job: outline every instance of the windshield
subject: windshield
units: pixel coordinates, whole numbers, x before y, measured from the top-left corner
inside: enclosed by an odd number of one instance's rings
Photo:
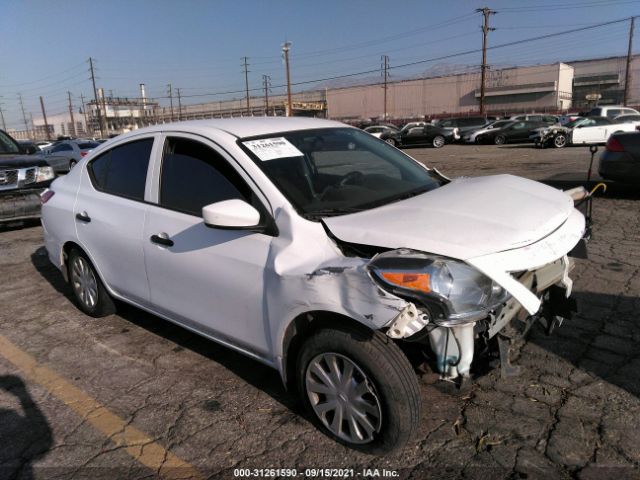
[[[514,123],[510,120],[499,120],[491,123],[485,127],[483,128],[501,128],[511,123]]]
[[[564,124],[564,127],[569,128],[573,128],[579,124],[583,123],[585,120],[585,118],[579,118]]]
[[[423,193],[439,187],[443,182],[440,176],[422,166],[395,148],[361,131],[350,128],[332,128],[289,132],[240,140],[239,144],[252,158],[302,215],[312,220],[325,216],[344,214],[364,210]]]
[[[0,154],[5,154],[9,153],[13,154],[17,154],[21,153],[19,148],[17,144],[6,134],[0,130]]]

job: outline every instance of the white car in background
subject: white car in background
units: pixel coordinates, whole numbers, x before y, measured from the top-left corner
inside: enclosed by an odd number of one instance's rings
[[[374,125],[376,126],[365,127],[364,131],[378,138],[384,133],[398,132],[400,130],[396,127],[393,127],[385,125]]]
[[[284,382],[297,388],[313,418],[328,435],[351,447],[379,453],[403,446],[419,428],[421,400],[416,374],[399,344],[410,341],[435,352],[435,366],[446,379],[469,379],[476,342],[487,342],[518,318],[532,317],[542,310],[557,316],[570,307],[570,253],[585,233],[585,220],[570,195],[537,182],[508,175],[451,180],[361,130],[333,121],[303,118],[246,118],[183,122],[140,129],[111,140],[86,156],[65,176],[57,179],[42,196],[44,239],[49,258],[69,282],[78,307],[89,316],[99,317],[115,312],[114,298],[125,301],[234,349],[278,370]]]
[[[536,144],[543,146],[552,146],[558,148],[562,148],[569,145],[605,144],[611,135],[615,133],[635,131],[640,122],[618,123],[606,117],[598,117],[590,116],[577,119],[562,126],[558,125],[553,125],[537,129],[531,132],[530,137]]]

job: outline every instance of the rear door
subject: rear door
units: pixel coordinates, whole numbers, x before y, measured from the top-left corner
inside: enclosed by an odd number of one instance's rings
[[[263,215],[268,215],[265,200],[233,159],[214,143],[197,136],[176,133],[168,135],[163,139],[162,162],[154,181],[156,193],[149,210],[144,229],[144,254],[152,304],[155,310],[187,326],[238,346],[262,358],[266,357],[269,350],[267,318],[264,305],[264,288],[265,268],[272,237],[266,234],[247,230],[220,229],[206,226],[202,219],[202,207],[222,200],[241,199],[253,204]],[[158,243],[157,237],[165,239],[165,243]]]
[[[81,183],[74,208],[74,213],[78,238],[105,282],[116,294],[143,305],[148,303],[149,291],[146,276],[142,243],[143,229],[148,208],[145,199],[147,180],[147,173],[154,143],[154,136],[146,136],[117,145],[91,160],[83,170]]]

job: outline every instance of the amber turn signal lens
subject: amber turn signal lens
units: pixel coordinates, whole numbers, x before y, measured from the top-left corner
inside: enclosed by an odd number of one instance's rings
[[[430,275],[426,273],[381,272],[381,275],[387,282],[404,288],[408,288],[421,291],[428,294],[431,291],[430,286]]]

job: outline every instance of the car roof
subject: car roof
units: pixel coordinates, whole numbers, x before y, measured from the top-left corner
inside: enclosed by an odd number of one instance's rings
[[[119,139],[140,134],[167,131],[181,131],[205,134],[217,131],[222,131],[239,138],[267,135],[290,131],[323,128],[334,128],[338,127],[353,128],[340,122],[306,117],[241,117],[237,118],[197,120],[178,122],[156,125],[135,130],[117,137]]]

